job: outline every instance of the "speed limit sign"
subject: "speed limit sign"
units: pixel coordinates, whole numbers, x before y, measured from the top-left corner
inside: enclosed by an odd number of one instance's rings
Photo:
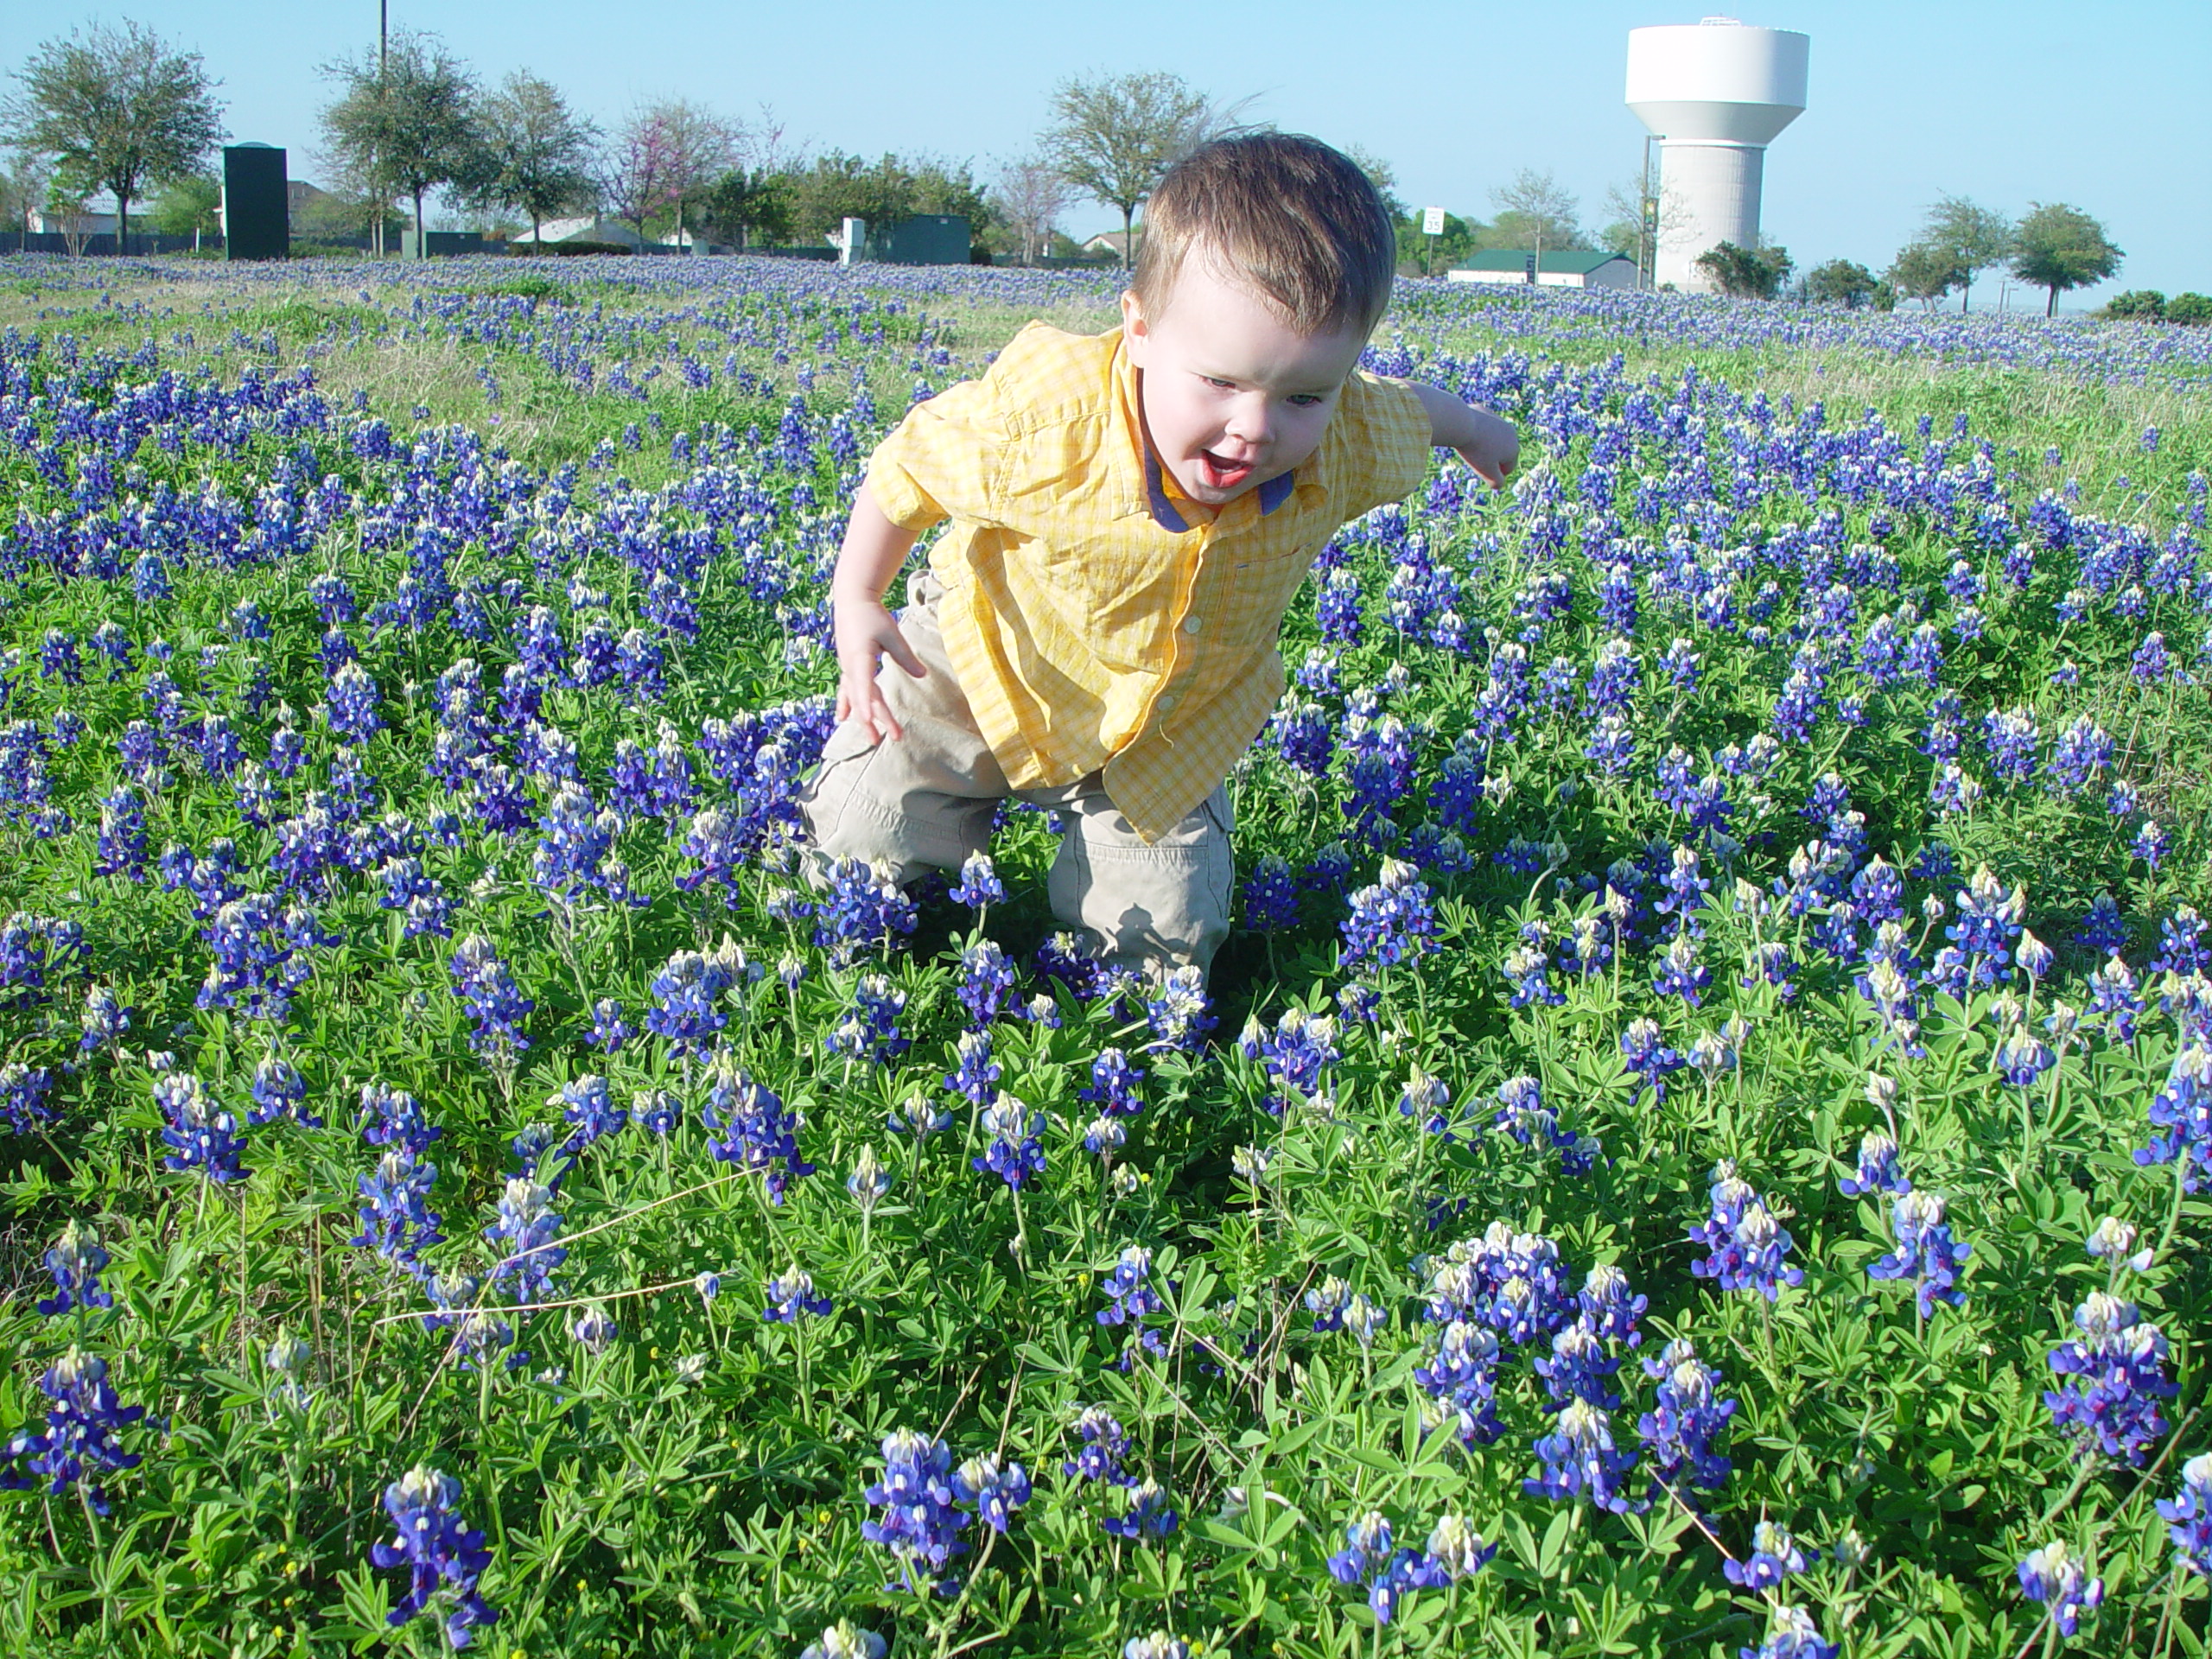
[[[1446,210],[1440,207],[1427,207],[1423,211],[1423,233],[1432,236],[1443,234],[1445,228]]]

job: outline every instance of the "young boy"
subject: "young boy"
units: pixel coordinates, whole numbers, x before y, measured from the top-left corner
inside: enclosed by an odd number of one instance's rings
[[[1032,322],[1000,354],[987,374],[919,404],[873,454],[831,581],[840,721],[801,800],[810,845],[823,858],[883,861],[902,885],[931,867],[955,870],[988,842],[997,803],[1010,795],[1056,809],[1066,828],[1047,883],[1054,914],[1098,938],[1105,962],[1160,977],[1183,965],[1205,969],[1230,926],[1234,868],[1225,777],[1268,721],[1285,683],[1275,642],[1282,617],[1316,554],[1342,524],[1417,486],[1436,445],[1453,448],[1494,486],[1516,466],[1518,440],[1510,424],[1442,390],[1356,372],[1358,359],[1389,300],[1395,234],[1376,192],[1352,162],[1316,140],[1266,133],[1211,142],[1169,170],[1147,205],[1146,236],[1119,329],[1086,338]],[[921,531],[950,518],[895,622],[881,598]]]

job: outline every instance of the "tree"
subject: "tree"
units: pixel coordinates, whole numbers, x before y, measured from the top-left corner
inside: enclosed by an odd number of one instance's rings
[[[2108,320],[2158,322],[2165,320],[2168,308],[2165,296],[2159,290],[2127,290],[2116,296],[2105,305],[2102,315]]]
[[[1523,168],[1509,184],[1494,188],[1490,194],[1494,205],[1500,210],[1491,232],[1528,239],[1508,242],[1491,241],[1491,245],[1561,249],[1582,247],[1585,239],[1577,219],[1579,207],[1577,198],[1561,186],[1552,174]]]
[[[1413,210],[1396,194],[1397,184],[1395,170],[1388,162],[1360,145],[1348,145],[1344,152],[1361,171],[1376,190],[1389,216],[1394,223],[1411,217]]]
[[[1128,265],[1135,210],[1150,196],[1166,168],[1193,148],[1233,126],[1233,111],[1218,111],[1207,99],[1170,72],[1070,78],[1060,84],[1052,97],[1052,124],[1041,137],[1043,150],[1065,179],[1078,190],[1121,211],[1123,219],[1122,264]]]
[[[2178,294],[2166,305],[2164,315],[2165,321],[2187,326],[2202,326],[2212,323],[2212,297],[2201,293],[2190,291]]]
[[[609,207],[645,237],[648,219],[672,211],[676,235],[682,245],[686,209],[734,167],[739,157],[741,135],[739,127],[687,100],[668,99],[635,109],[624,123],[613,147],[607,154],[598,181]]]
[[[28,230],[29,216],[45,201],[51,170],[43,158],[34,155],[18,155],[11,158],[10,165],[0,168],[0,224],[15,232]]]
[[[2031,203],[2031,212],[2017,226],[2011,269],[2025,283],[2047,289],[2046,316],[2053,314],[2056,294],[2099,283],[2116,274],[2125,252],[2111,243],[2101,223],[2080,209],[2067,205]]]
[[[996,214],[1019,240],[1020,262],[1026,265],[1034,264],[1041,249],[1047,245],[1058,217],[1066,210],[1075,193],[1046,157],[1033,155],[1001,164],[993,181],[992,192]]]
[[[770,245],[789,237],[793,224],[791,185],[789,173],[743,167],[730,169],[713,183],[699,200],[700,221],[720,238],[743,250],[755,235]]]
[[[542,245],[542,220],[590,196],[594,188],[591,170],[598,134],[595,124],[571,111],[557,88],[527,72],[518,70],[485,102],[480,122],[482,152],[480,175],[468,194],[477,206],[512,208],[530,219],[533,245]]]
[[[1724,240],[1700,256],[1694,264],[1712,276],[1724,294],[1737,297],[1771,299],[1777,295],[1795,266],[1785,249],[1774,245],[1746,249]]]
[[[2002,264],[2012,253],[2013,226],[2004,214],[1985,208],[1963,197],[1945,195],[1928,210],[1920,240],[1948,251],[1961,273],[1961,312],[1967,310],[1972,281],[1980,270]]]
[[[219,233],[220,227],[221,180],[210,175],[191,174],[178,178],[154,201],[152,220],[155,230],[165,235],[187,236]]]
[[[1924,308],[1932,309],[1936,302],[1967,279],[1951,249],[1925,241],[1916,241],[1898,251],[1885,277],[1900,296],[1921,300]]]
[[[130,199],[143,186],[167,184],[204,163],[224,134],[220,106],[199,54],[175,51],[140,24],[126,21],[119,30],[99,25],[40,45],[16,78],[22,88],[0,106],[0,137],[18,148],[54,159],[73,193],[109,190],[117,200],[118,251],[126,245]]]
[[[319,72],[342,89],[338,99],[323,110],[321,119],[326,143],[340,168],[368,194],[385,200],[398,194],[412,200],[418,257],[423,251],[423,197],[435,187],[458,182],[474,189],[481,181],[485,151],[474,117],[480,94],[473,75],[434,36],[404,30],[393,34],[380,67],[377,53],[327,62]]]
[[[1813,302],[1839,304],[1855,309],[1873,301],[1878,284],[1874,274],[1865,265],[1840,258],[1830,260],[1814,269],[1806,277],[1806,298]]]

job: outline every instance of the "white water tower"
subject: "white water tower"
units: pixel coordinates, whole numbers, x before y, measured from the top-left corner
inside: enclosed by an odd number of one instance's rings
[[[1716,285],[1694,262],[1721,241],[1749,248],[1758,237],[1764,148],[1805,109],[1809,37],[1802,33],[1747,26],[1731,17],[1709,16],[1696,25],[1648,27],[1630,31],[1625,102],[1661,145],[1659,235],[1655,260],[1656,283],[1708,291]]]

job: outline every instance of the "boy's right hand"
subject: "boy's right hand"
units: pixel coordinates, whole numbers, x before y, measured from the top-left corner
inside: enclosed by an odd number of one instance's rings
[[[836,709],[838,720],[855,720],[877,741],[900,739],[904,734],[877,682],[881,658],[887,656],[913,678],[926,677],[927,670],[905,639],[888,609],[879,601],[856,595],[833,597],[833,637],[841,674]]]

